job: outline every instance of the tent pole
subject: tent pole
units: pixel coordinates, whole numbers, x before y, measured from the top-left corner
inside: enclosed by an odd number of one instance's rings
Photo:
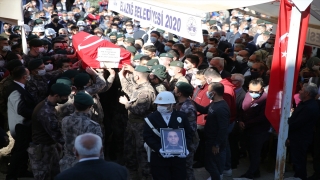
[[[295,68],[296,64],[297,52],[299,37],[301,18],[301,13],[296,6],[292,6],[290,26],[288,42],[287,51],[281,53],[285,53],[286,59],[285,72],[282,102],[280,123],[278,139],[277,153],[275,173],[275,180],[283,180],[284,178],[286,158],[286,148],[285,143],[287,139],[288,135],[288,118],[290,117],[290,113],[292,100],[292,96],[294,80]]]

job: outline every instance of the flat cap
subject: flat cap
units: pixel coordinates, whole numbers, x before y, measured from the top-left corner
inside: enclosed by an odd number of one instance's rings
[[[183,63],[179,61],[172,61],[170,64],[170,66],[178,67],[183,68],[184,67],[184,63]]]
[[[87,106],[90,106],[94,104],[94,103],[93,99],[91,95],[87,94],[84,92],[78,92],[74,97],[74,101],[75,103]]]
[[[173,58],[173,55],[169,53],[161,53],[159,57],[164,57]]]
[[[35,69],[39,68],[39,65],[40,67],[43,63],[43,60],[39,58],[38,59],[34,59],[29,62],[28,65],[28,69],[31,71]]]
[[[62,83],[55,83],[57,84],[53,84],[51,87],[51,91],[55,94],[58,94],[60,96],[69,96],[71,92],[71,90],[70,86],[66,85]]]
[[[23,65],[21,61],[17,59],[13,60],[11,60],[6,64],[6,68],[10,71],[9,72],[13,71],[13,69],[19,66],[22,66]]]
[[[180,92],[185,93],[191,95],[193,91],[193,87],[188,83],[184,82],[177,82],[175,86],[177,87]]]
[[[146,65],[149,66],[159,65],[159,63],[158,59],[152,59],[148,61]]]
[[[90,76],[86,73],[80,73],[74,77],[74,85],[77,87],[82,87],[88,84],[90,79]]]
[[[139,65],[137,67],[136,65],[135,71],[145,73],[150,73],[150,69],[148,67]]]
[[[72,83],[70,79],[66,77],[61,77],[55,81],[57,82],[55,83],[61,83],[66,85],[70,87],[72,86]]]

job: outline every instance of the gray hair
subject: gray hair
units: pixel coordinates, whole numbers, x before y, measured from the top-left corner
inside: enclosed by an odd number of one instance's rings
[[[310,99],[314,99],[318,94],[318,88],[316,84],[312,83],[305,83],[303,86],[305,91],[309,93],[309,96],[312,98]]]
[[[75,141],[74,146],[77,151],[79,155],[84,156],[99,156],[102,146],[102,141],[100,136],[90,133],[86,133],[76,137]],[[91,147],[86,147],[85,143],[83,142],[91,140],[95,141],[89,146]]]
[[[243,44],[240,44],[236,43],[235,45],[234,43],[234,48],[241,48],[242,50],[246,48],[245,47]]]
[[[68,31],[64,28],[60,28],[58,32],[61,31],[67,34],[68,34]]]
[[[219,61],[219,63],[220,67],[224,68],[224,58],[216,57],[215,57],[210,60],[215,60]]]
[[[231,78],[232,80],[236,80],[240,82],[241,84],[241,86],[243,86],[245,79],[244,75],[239,73],[236,73],[232,74]]]

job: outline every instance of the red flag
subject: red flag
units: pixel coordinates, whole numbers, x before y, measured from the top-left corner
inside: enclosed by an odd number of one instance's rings
[[[272,65],[270,72],[270,80],[269,84],[267,101],[265,113],[268,119],[275,130],[279,132],[280,117],[281,111],[282,92],[283,92],[285,70],[286,60],[286,56],[288,43],[288,39],[290,35],[289,29],[290,27],[290,20],[291,16],[292,4],[287,1],[289,0],[281,0],[280,5],[280,11],[278,19],[278,24],[275,43],[273,56]],[[298,76],[302,60],[304,46],[306,39],[307,30],[309,21],[310,13],[310,5],[302,14],[301,21],[297,55],[296,62],[295,72],[294,76],[293,93],[295,90]]]
[[[74,35],[72,40],[73,46],[77,51],[78,54],[86,65],[95,68],[101,68],[105,67],[112,68],[121,68],[125,64],[131,64],[131,53],[128,51],[106,40],[101,39],[96,36],[89,34],[85,32],[79,32],[78,34]],[[116,57],[111,59],[105,58],[106,57]]]

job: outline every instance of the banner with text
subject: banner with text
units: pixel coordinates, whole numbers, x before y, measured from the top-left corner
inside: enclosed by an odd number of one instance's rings
[[[306,41],[306,44],[320,48],[320,31],[319,29],[309,28],[308,29]]]
[[[196,41],[202,43],[203,41],[201,23],[201,18],[197,16],[188,14],[150,5],[132,0],[109,0],[109,4],[108,8],[121,14],[139,21],[143,21],[149,23],[153,26],[185,38]]]

